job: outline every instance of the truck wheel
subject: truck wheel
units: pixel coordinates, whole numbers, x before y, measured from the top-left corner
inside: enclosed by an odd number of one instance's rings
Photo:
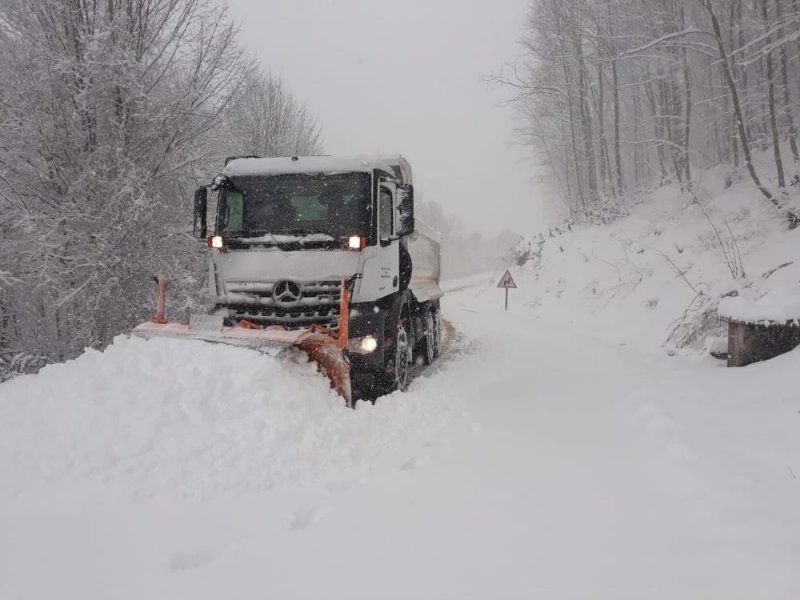
[[[422,356],[425,365],[431,365],[440,353],[441,335],[441,331],[439,314],[433,306],[426,310],[425,321],[425,334],[422,343]]]
[[[387,364],[387,373],[386,390],[388,394],[396,390],[405,391],[410,383],[410,367],[412,356],[412,345],[410,337],[410,323],[408,317],[408,313],[404,310],[398,322],[394,336],[394,341],[389,360]]]

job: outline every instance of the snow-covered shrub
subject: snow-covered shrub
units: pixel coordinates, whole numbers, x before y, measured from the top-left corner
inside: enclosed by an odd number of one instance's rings
[[[720,298],[714,298],[704,295],[698,295],[674,323],[667,338],[667,344],[679,348],[688,347],[697,350],[702,349],[705,345],[707,338],[725,336],[726,326],[719,318],[717,310]]]
[[[36,372],[47,364],[47,358],[43,356],[24,352],[18,352],[14,353],[8,352],[4,354],[0,354],[0,383],[19,375]]]
[[[520,267],[524,266],[530,263],[534,269],[538,266],[541,260],[543,248],[546,242],[545,237],[541,234],[537,234],[531,241],[522,235],[515,245],[510,248],[506,254],[505,259],[508,263]]]

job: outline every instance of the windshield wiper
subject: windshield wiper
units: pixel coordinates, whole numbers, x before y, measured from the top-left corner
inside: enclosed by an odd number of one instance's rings
[[[292,228],[288,229],[282,230],[278,234],[297,235],[324,235],[332,237],[326,232],[318,230],[314,230],[303,228]]]

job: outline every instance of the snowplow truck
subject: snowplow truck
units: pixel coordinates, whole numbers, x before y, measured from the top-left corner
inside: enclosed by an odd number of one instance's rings
[[[354,403],[353,386],[373,397],[408,387],[414,362],[431,363],[439,354],[441,339],[440,243],[438,234],[415,218],[411,165],[401,156],[359,157],[334,157],[328,156],[268,158],[230,157],[212,184],[196,190],[194,201],[194,235],[207,243],[209,258],[209,290],[213,309],[209,314],[191,315],[188,322],[168,322],[164,317],[166,283],[160,282],[158,315],[133,331],[142,337],[170,336],[247,346],[264,351],[290,346],[300,348],[317,364],[349,406]],[[214,220],[211,232],[208,226],[209,215]]]

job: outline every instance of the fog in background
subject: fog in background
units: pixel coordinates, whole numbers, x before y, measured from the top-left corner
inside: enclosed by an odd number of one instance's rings
[[[508,92],[489,89],[481,76],[495,72],[517,56],[528,5],[527,0],[497,0],[466,3],[454,0],[387,2],[360,0],[270,0],[229,0],[231,16],[241,24],[240,41],[266,68],[279,74],[319,120],[327,154],[402,153],[411,161],[420,200],[441,203],[449,217],[464,222],[455,231],[476,228],[488,237],[505,230],[522,233],[544,230],[549,223],[542,208],[530,151],[514,142],[514,111],[504,104]],[[503,254],[480,247],[480,254],[466,258],[483,261],[486,254]]]

